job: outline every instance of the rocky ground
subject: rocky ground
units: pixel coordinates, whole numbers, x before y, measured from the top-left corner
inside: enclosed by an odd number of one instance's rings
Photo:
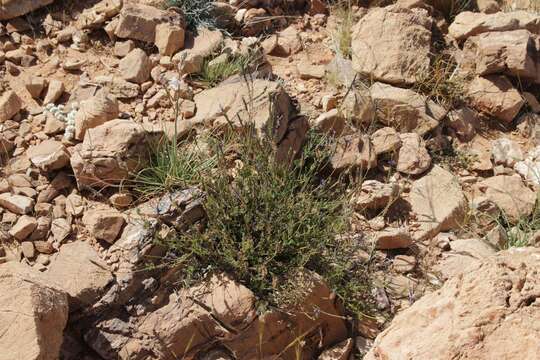
[[[540,4],[534,0],[506,1],[409,0],[385,1],[269,0],[169,2],[118,0],[85,1],[1,0],[0,15],[0,360],[27,359],[247,359],[537,359],[540,352],[540,210],[537,203],[540,177]],[[343,185],[339,208],[346,209],[346,227],[337,232],[310,232],[317,222],[301,227],[310,214],[289,214],[268,220],[274,237],[293,228],[312,235],[276,266],[286,266],[282,277],[289,277],[289,262],[315,248],[315,257],[327,259],[331,249],[352,245],[339,286],[308,261],[290,265],[295,279],[288,291],[301,288],[294,301],[277,302],[261,284],[236,270],[229,257],[242,259],[245,242],[222,263],[216,240],[229,234],[218,233],[201,248],[172,246],[197,231],[211,233],[217,208],[226,224],[236,213],[255,229],[272,200],[245,211],[243,197],[227,209],[212,192],[223,178],[235,195],[242,178],[267,171],[262,167],[247,175],[249,156],[242,157],[246,138],[270,139],[272,160],[291,170],[314,136],[323,138],[330,157],[323,168],[317,168],[316,180]],[[215,159],[208,138],[226,142],[231,131],[239,142],[223,151],[227,165],[204,174],[209,182],[180,179],[205,159]],[[170,166],[149,184],[142,175],[156,174],[156,162],[163,142],[186,162],[181,170]],[[245,273],[260,274],[278,289],[282,279],[254,264]],[[197,260],[196,281],[184,282],[186,273]],[[284,196],[276,208],[296,209]],[[357,268],[362,268],[362,288],[355,287]],[[217,263],[203,263],[204,248]],[[325,247],[319,248],[315,234],[323,234]],[[191,146],[199,149],[196,157],[186,157]],[[352,298],[364,301],[360,307],[351,306]]]

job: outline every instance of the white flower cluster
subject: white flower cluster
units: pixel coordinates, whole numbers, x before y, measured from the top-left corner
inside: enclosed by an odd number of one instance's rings
[[[66,122],[67,125],[65,129],[64,137],[67,141],[74,139],[75,129],[75,117],[77,112],[79,108],[78,103],[74,102],[71,107],[70,111],[66,113],[64,105],[59,105],[57,106],[52,103],[47,104],[45,107],[44,113],[50,112],[55,118],[61,121]]]

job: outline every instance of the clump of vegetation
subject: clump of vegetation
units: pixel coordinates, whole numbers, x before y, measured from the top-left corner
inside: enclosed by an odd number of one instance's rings
[[[199,27],[218,28],[217,20],[215,14],[215,8],[214,1],[210,0],[166,0],[166,7],[176,7],[182,10],[185,17],[187,28],[195,32]]]
[[[342,182],[322,177],[330,156],[329,147],[325,139],[312,134],[299,158],[289,163],[278,163],[275,158],[275,147],[269,136],[258,136],[254,128],[242,132],[230,130],[227,136],[211,136],[208,142],[210,156],[200,156],[195,152],[187,151],[183,144],[178,148],[167,142],[157,148],[149,168],[140,173],[138,180],[143,193],[179,189],[194,185],[205,192],[204,206],[207,216],[204,226],[200,224],[175,237],[160,240],[169,250],[162,262],[182,268],[182,283],[191,285],[213,272],[226,272],[253,291],[260,301],[260,306],[279,305],[294,301],[303,290],[295,283],[296,275],[306,270],[318,272],[352,313],[362,314],[368,308],[370,293],[368,266],[354,256],[358,251],[359,243],[340,235],[347,231],[348,207]]]
[[[540,230],[540,208],[537,203],[533,212],[530,216],[521,217],[514,226],[513,226],[504,213],[501,214],[497,222],[505,230],[507,238],[507,244],[506,248],[529,246],[529,242],[532,238],[533,234]],[[537,194],[538,199],[539,194]]]
[[[352,28],[355,23],[354,14],[350,2],[345,3],[339,3],[333,7],[333,13],[338,20],[337,26],[332,35],[336,50],[342,57],[349,59],[352,55]]]
[[[458,72],[457,64],[451,56],[443,53],[435,57],[428,72],[417,74],[417,80],[414,86],[414,90],[425,95],[430,99],[439,104],[444,105],[450,108],[455,107],[463,103],[465,98],[465,90],[467,79]]]
[[[201,151],[186,142],[181,142],[177,145],[166,139],[160,139],[152,144],[149,148],[149,162],[148,166],[139,172],[136,176],[135,182],[137,191],[146,198],[154,196],[158,194],[176,189],[189,187],[197,184],[200,176],[211,169],[215,161],[214,157],[205,157]]]
[[[436,9],[442,12],[442,13],[449,22],[452,22],[457,15],[462,12],[466,11],[470,11],[474,10],[475,5],[475,1],[469,0],[432,0],[431,3]]]
[[[238,55],[225,58],[221,61],[213,61],[216,59],[206,59],[203,64],[201,71],[196,75],[195,79],[200,82],[206,87],[213,87],[217,85],[222,81],[233,75],[244,73],[247,68],[251,65],[253,59],[251,55],[247,54],[248,55]]]

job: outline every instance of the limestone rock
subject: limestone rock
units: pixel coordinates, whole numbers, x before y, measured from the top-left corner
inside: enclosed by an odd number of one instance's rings
[[[184,21],[183,16],[173,11],[165,11],[152,6],[135,3],[126,3],[122,8],[117,26],[114,33],[117,37],[143,41],[149,43],[153,43],[156,38],[156,28],[158,24],[165,23],[182,28],[184,28]]]
[[[3,0],[0,4],[0,20],[7,20],[15,18],[26,14],[41,7],[51,4],[55,0]]]
[[[166,23],[161,23],[156,26],[156,33],[154,42],[158,49],[160,54],[164,56],[172,56],[179,50],[184,46],[184,39],[185,33],[183,28],[175,26],[172,26]]]
[[[408,358],[422,360],[433,359],[434,353],[443,358],[467,358],[480,360],[514,358],[516,354],[525,359],[534,359],[540,351],[540,344],[536,340],[540,335],[540,331],[537,325],[540,320],[540,312],[536,305],[540,284],[537,274],[540,270],[538,259],[540,253],[538,249],[526,248],[509,250],[487,258],[465,269],[463,273],[450,279],[442,288],[423,297],[394,318],[389,327],[377,337],[373,347],[364,359],[367,360]]]
[[[64,91],[64,85],[62,81],[54,79],[51,79],[49,82],[48,88],[43,102],[44,104],[55,103],[62,95]]]
[[[511,223],[515,223],[522,217],[530,215],[532,213],[536,200],[536,194],[524,185],[521,178],[518,176],[498,175],[484,180],[475,185],[478,192],[478,196],[482,195],[495,204],[505,215]]]
[[[410,246],[413,242],[411,235],[406,228],[389,228],[375,233],[373,241],[377,249],[387,250],[392,249],[406,248]]]
[[[399,151],[397,161],[397,170],[405,174],[412,175],[418,175],[424,173],[431,165],[431,158],[426,148],[425,147],[421,137],[417,134],[413,133],[406,133],[400,135],[402,145]]]
[[[22,264],[15,262],[0,264],[0,346],[2,350],[1,359],[28,359],[55,360],[59,358],[59,353],[63,340],[63,332],[68,320],[68,304],[67,295],[55,285],[51,284],[43,275]]]
[[[511,123],[523,105],[524,101],[518,92],[506,77],[497,75],[490,75],[485,77],[476,77],[469,85],[467,92],[473,106],[480,111],[488,114],[506,123]]]
[[[202,68],[203,63],[205,58],[211,55],[219,49],[223,42],[223,34],[217,30],[210,30],[206,28],[201,28],[196,36],[186,37],[184,49],[172,57],[173,62],[178,64],[179,71],[183,74],[190,74],[199,72]]]
[[[103,26],[105,22],[118,14],[122,8],[123,4],[123,0],[102,0],[97,3],[91,7],[85,8],[79,16],[77,20],[77,27],[80,29],[93,29],[98,28]]]
[[[10,230],[8,233],[19,241],[23,241],[35,230],[37,226],[37,222],[35,218],[27,215],[22,215],[17,221]]]
[[[399,186],[396,182],[384,183],[374,180],[364,180],[358,192],[353,195],[351,202],[355,208],[360,211],[371,210],[381,210],[388,206],[399,197]]]
[[[107,285],[114,279],[107,265],[98,255],[91,245],[83,241],[76,241],[61,246],[60,251],[51,258],[51,263],[48,270],[45,274],[48,279],[57,284],[69,294],[70,298],[70,311],[74,310],[81,307],[90,306],[103,295]]]
[[[95,96],[81,102],[80,107],[75,116],[75,138],[82,141],[88,129],[94,128],[110,120],[117,118],[119,111],[118,102],[115,97],[105,91],[101,91]]]
[[[449,35],[457,40],[464,40],[471,36],[477,35],[482,33],[498,31],[508,31],[521,29],[525,29],[535,34],[540,34],[540,15],[530,12],[525,11],[499,12],[492,14],[487,14],[466,11],[458,13],[453,22],[449,27]]]
[[[441,279],[445,281],[450,278],[464,273],[465,270],[470,266],[478,263],[483,259],[495,254],[496,250],[491,245],[480,239],[473,238],[471,239],[459,239],[449,242],[449,249],[443,252],[438,260],[433,266],[433,270],[441,276]]]
[[[526,30],[513,30],[515,31],[492,32],[485,33],[468,38],[464,46],[464,58],[465,62],[471,62],[473,70],[477,75],[483,76],[503,73],[525,79],[535,79],[537,75],[536,64],[536,53],[534,40],[532,34]]]
[[[411,9],[401,9],[391,6],[383,8],[371,8],[367,14],[355,25],[352,37],[352,52],[353,68],[361,74],[377,80],[393,84],[411,84],[415,82],[419,74],[427,72],[430,64],[431,29],[433,21],[426,10],[417,8]]]
[[[112,120],[87,131],[83,143],[77,146],[71,157],[71,163],[77,182],[81,186],[91,186],[102,187],[121,182],[144,164],[145,153],[143,149],[145,144],[145,133],[141,126],[130,120]]]
[[[174,63],[178,63],[178,69],[183,74],[190,74],[199,72],[202,68],[205,59],[216,51],[220,47],[223,42],[223,34],[219,31],[213,31],[205,28],[199,30],[197,36],[187,38],[185,44],[184,50],[181,51],[174,55],[172,59]]]
[[[121,213],[112,208],[101,206],[96,208],[87,210],[84,214],[82,220],[85,226],[92,236],[99,240],[103,240],[109,243],[113,244],[119,235],[122,228],[125,223],[125,220]]]
[[[343,132],[346,125],[345,120],[343,116],[338,109],[332,109],[318,116],[315,120],[313,124],[313,128],[330,135],[339,135]]]
[[[34,200],[26,196],[7,193],[2,193],[0,196],[0,206],[16,214],[24,215],[29,213],[33,210],[34,204]]]
[[[398,151],[402,144],[401,139],[399,135],[395,129],[391,127],[385,127],[375,131],[371,136],[371,141],[373,145],[376,154],[379,155],[393,152]]]
[[[466,198],[457,179],[449,172],[438,166],[434,166],[428,174],[413,183],[410,193],[409,200],[412,212],[416,214],[419,225],[419,234],[414,238],[423,239],[435,235],[441,231],[446,231],[458,227],[466,215],[468,207]]]
[[[123,79],[132,82],[136,83],[141,84],[147,81],[150,76],[151,67],[152,65],[149,58],[144,51],[138,48],[135,48],[126,56],[119,62],[119,70]]]
[[[28,79],[25,83],[25,87],[33,98],[38,98],[45,88],[47,84],[47,82],[45,78],[37,76],[33,76]]]
[[[511,168],[518,162],[523,160],[524,156],[519,144],[507,138],[500,138],[492,141],[492,150],[493,162],[497,165],[503,165]]]
[[[69,159],[70,157],[68,151],[62,143],[54,140],[45,140],[39,144],[31,147],[28,149],[27,154],[31,162],[36,166],[44,171],[51,171],[60,169],[69,164]]]
[[[290,98],[281,85],[275,82],[255,78],[249,85],[242,81],[225,84],[198,93],[193,99],[196,104],[197,112],[195,116],[187,121],[191,124],[202,124],[219,128],[229,125],[227,117],[234,127],[241,128],[252,124],[260,135],[271,126],[273,130],[273,139],[277,146],[278,157],[282,160],[287,159],[298,152],[307,131],[307,120],[301,117],[292,120],[293,108]],[[247,110],[244,104],[249,104]]]
[[[18,95],[13,91],[6,91],[0,98],[0,123],[10,119],[20,111],[22,107],[22,102]]]
[[[438,106],[433,104],[429,104],[428,100],[423,96],[409,89],[405,89],[378,82],[372,85],[370,89],[371,100],[375,105],[377,113],[377,118],[386,125],[394,128],[401,132],[415,132],[422,136],[435,128],[444,116],[444,110],[437,110],[436,114],[432,113],[433,108]]]
[[[477,113],[468,107],[464,106],[449,111],[447,116],[447,120],[448,126],[454,130],[459,138],[464,141],[468,141],[472,139],[476,132],[475,128],[477,121]]]
[[[377,157],[370,140],[369,136],[365,135],[348,135],[339,139],[337,147],[331,159],[331,164],[333,168],[339,171],[350,170],[355,170],[366,171],[377,166]]]

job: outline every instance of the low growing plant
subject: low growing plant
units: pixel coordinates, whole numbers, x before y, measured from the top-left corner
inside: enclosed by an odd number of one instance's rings
[[[301,156],[289,164],[278,164],[274,158],[275,150],[271,140],[256,136],[255,129],[239,133],[232,130],[226,139],[215,137],[209,142],[215,161],[211,171],[200,171],[196,181],[205,194],[205,208],[207,219],[204,227],[196,226],[172,239],[162,241],[169,250],[163,261],[168,264],[173,263],[182,269],[182,280],[185,285],[190,285],[213,272],[226,272],[253,291],[260,301],[261,306],[293,303],[301,290],[297,288],[294,275],[307,269],[321,274],[352,313],[363,313],[369,301],[369,278],[366,264],[355,261],[354,253],[358,250],[358,242],[337,237],[347,230],[347,209],[344,189],[339,181],[325,179],[320,175],[326,167],[329,157],[328,147],[325,139],[311,135]],[[191,163],[189,170],[180,172],[180,181],[173,180],[169,183],[179,187],[193,181],[191,169],[204,169],[206,165],[193,165],[204,159],[190,157],[183,150],[179,156],[186,156],[182,164]],[[181,177],[187,173],[187,181]],[[167,178],[175,179],[174,173]]]

